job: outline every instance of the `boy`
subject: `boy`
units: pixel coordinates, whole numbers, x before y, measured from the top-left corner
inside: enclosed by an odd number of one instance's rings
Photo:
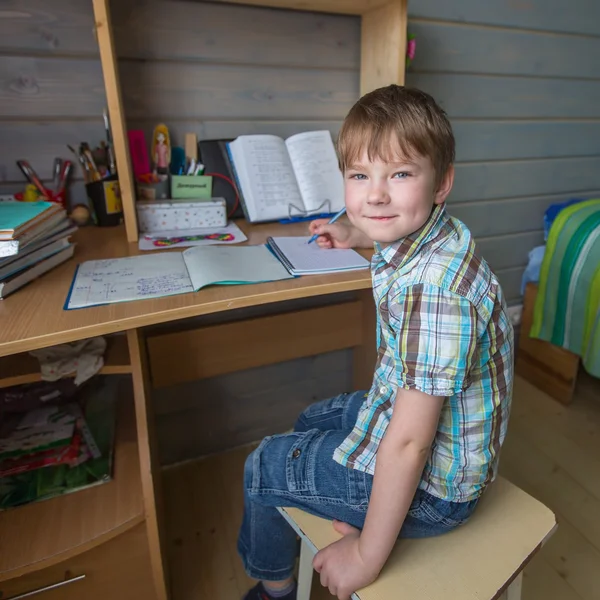
[[[398,537],[438,536],[468,520],[487,485],[495,478],[500,448],[505,436],[512,391],[513,361],[513,334],[499,282],[486,263],[475,255],[475,245],[466,226],[446,213],[444,204],[453,184],[454,137],[446,115],[430,96],[420,91],[394,85],[365,94],[351,109],[340,131],[338,145],[349,225],[314,221],[310,228],[322,248],[376,247],[371,266],[377,317],[377,363],[370,391],[347,394],[310,406],[298,419],[294,433],[266,438],[248,458],[245,469],[245,513],[237,547],[249,575],[262,581],[245,595],[246,600],[295,600],[295,585],[292,574],[298,549],[295,533],[277,512],[276,506],[295,506],[330,520],[343,538],[316,554],[313,565],[332,594],[342,600],[376,579]]]

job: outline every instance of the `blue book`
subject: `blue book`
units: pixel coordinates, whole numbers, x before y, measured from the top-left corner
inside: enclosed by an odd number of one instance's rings
[[[62,210],[59,204],[48,202],[4,202],[0,203],[0,239],[9,240],[18,238],[20,235],[61,210]]]

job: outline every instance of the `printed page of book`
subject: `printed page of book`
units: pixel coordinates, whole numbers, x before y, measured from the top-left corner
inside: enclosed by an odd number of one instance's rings
[[[294,135],[287,138],[286,144],[306,210],[310,213],[338,212],[344,205],[344,183],[342,174],[339,168],[337,156],[330,132],[326,131],[312,131]]]
[[[242,188],[249,219],[253,222],[275,220],[287,217],[291,214],[304,211],[304,206],[300,192],[285,144],[281,138],[271,135],[248,135],[239,137],[230,144],[230,149],[239,182]]]

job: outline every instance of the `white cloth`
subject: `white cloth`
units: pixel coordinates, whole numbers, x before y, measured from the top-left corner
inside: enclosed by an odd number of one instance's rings
[[[55,381],[63,377],[75,373],[74,384],[79,385],[89,379],[101,370],[104,365],[104,353],[106,349],[106,340],[102,337],[97,337],[71,343],[58,345],[29,352],[39,360],[42,379],[46,381]]]

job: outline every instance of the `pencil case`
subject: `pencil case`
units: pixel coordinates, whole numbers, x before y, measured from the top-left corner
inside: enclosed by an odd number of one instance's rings
[[[173,199],[210,199],[212,196],[212,176],[196,175],[198,176],[175,175],[171,175],[171,195]]]
[[[187,200],[150,201],[138,200],[136,204],[139,231],[143,233],[150,233],[163,231],[218,227],[223,227],[227,225],[227,215],[225,198],[213,198],[208,200],[193,201]]]

